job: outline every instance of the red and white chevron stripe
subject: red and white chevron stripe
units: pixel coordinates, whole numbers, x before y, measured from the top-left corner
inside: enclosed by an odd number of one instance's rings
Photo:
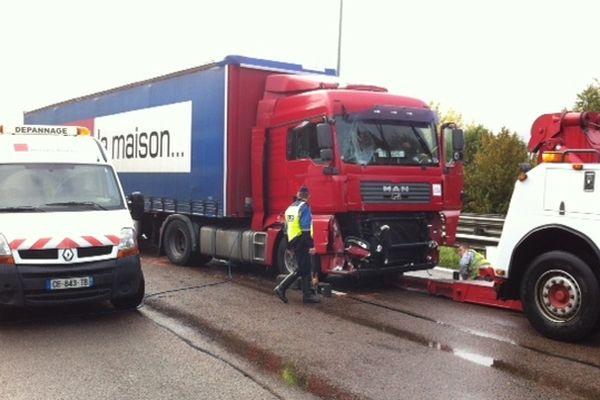
[[[84,236],[68,238],[70,237],[27,239],[19,239],[13,240],[10,244],[10,248],[13,250],[31,250],[54,249],[76,248],[87,247],[92,247],[112,245],[118,245],[120,241],[119,237],[115,235],[104,235],[100,236]]]

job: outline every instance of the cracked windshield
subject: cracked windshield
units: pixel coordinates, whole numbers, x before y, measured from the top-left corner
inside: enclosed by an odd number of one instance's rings
[[[336,120],[336,127],[342,160],[346,163],[364,165],[437,165],[439,161],[437,140],[435,133],[435,125],[431,123],[410,121],[358,120],[353,121],[349,118],[339,117]]]

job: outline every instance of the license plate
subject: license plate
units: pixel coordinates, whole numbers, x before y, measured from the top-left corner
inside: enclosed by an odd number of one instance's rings
[[[89,276],[84,277],[77,277],[57,279],[51,279],[47,281],[46,286],[47,290],[59,290],[80,288],[84,288],[93,287],[94,283],[93,277]]]

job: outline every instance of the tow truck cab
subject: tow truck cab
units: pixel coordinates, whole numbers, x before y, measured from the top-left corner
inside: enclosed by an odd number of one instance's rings
[[[70,126],[36,126],[30,125],[9,127],[0,125],[0,308],[19,307],[110,300],[114,307],[121,309],[133,308],[140,304],[144,295],[144,282],[134,224],[116,173],[98,141],[89,135],[89,130]],[[143,211],[132,209],[132,213]]]

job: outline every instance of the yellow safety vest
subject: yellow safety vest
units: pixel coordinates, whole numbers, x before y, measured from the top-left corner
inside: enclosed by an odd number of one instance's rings
[[[470,275],[472,279],[476,279],[479,275],[479,271],[482,267],[486,267],[490,266],[490,264],[488,260],[481,254],[475,251],[471,250],[469,250],[473,255],[473,259],[471,265],[469,266],[470,268]]]
[[[286,230],[289,243],[290,242],[297,237],[301,236],[302,232],[300,221],[300,208],[307,202],[301,201],[294,203],[287,208],[285,212]],[[312,220],[311,223],[311,228],[310,232],[313,237],[313,231]]]

